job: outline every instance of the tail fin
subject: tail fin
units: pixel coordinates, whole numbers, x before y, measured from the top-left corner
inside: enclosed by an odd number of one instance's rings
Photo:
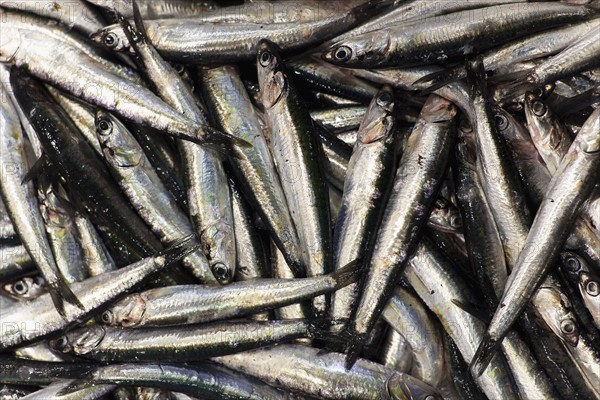
[[[466,70],[467,82],[469,86],[470,94],[474,97],[482,97],[487,98],[488,96],[487,84],[484,66],[481,58],[477,58],[473,60],[467,61],[466,66]]]
[[[140,11],[136,0],[132,0],[132,4],[134,23],[137,30],[137,34],[141,37],[142,40],[146,41],[147,39],[145,26],[143,22],[142,16]]]
[[[136,2],[134,0],[132,5],[134,14],[134,21],[135,27],[131,25],[129,21],[122,15],[115,10],[113,10],[116,16],[117,21],[123,30],[131,46],[134,46],[139,43],[146,43],[145,30],[139,9]]]
[[[341,322],[337,320],[333,320],[329,318],[314,318],[307,321],[309,338],[314,339],[319,339],[328,342],[339,343],[343,342],[343,338],[334,332],[330,330],[332,325],[340,324]]]
[[[331,277],[334,279],[335,283],[334,285],[335,289],[339,289],[357,281],[360,277],[362,272],[362,262],[358,259],[353,261],[352,261],[336,271],[331,274]]]
[[[195,251],[201,248],[201,245],[197,239],[196,235],[192,234],[185,237],[176,242],[165,250],[161,251],[158,255],[164,257],[165,261],[165,265],[169,265],[178,261]]]
[[[432,73],[425,76],[419,79],[412,84],[415,85],[419,85],[425,83],[430,82],[431,86],[421,91],[421,95],[427,95],[449,84],[460,80],[466,77],[466,70],[462,67],[456,67],[450,70],[444,70]]]
[[[56,169],[50,168],[51,164],[49,160],[43,152],[36,162],[32,166],[28,172],[26,173],[21,182],[22,185],[27,183],[39,176],[49,174]]]
[[[480,308],[479,306],[473,303],[469,302],[463,302],[459,300],[453,299],[450,301],[455,305],[460,308],[464,311],[470,314],[481,321],[487,324],[491,323],[491,318],[488,313]]]
[[[65,302],[69,303],[77,307],[82,310],[85,310],[85,308],[78,299],[67,284],[61,276],[58,281],[48,282],[48,290],[54,304],[56,308],[58,313],[65,319],[67,318],[65,308]]]
[[[247,148],[252,147],[252,144],[243,139],[234,136],[220,131],[208,126],[202,126],[199,130],[197,139],[191,140],[197,143],[205,146],[227,157],[231,157],[238,158],[239,156],[236,150],[238,147]]]
[[[481,376],[491,361],[495,354],[501,342],[491,338],[487,332],[483,338],[471,362],[469,367],[475,377]]]
[[[346,351],[345,369],[350,370],[356,362],[362,352],[368,338],[368,335],[361,334],[357,334],[349,340]]]

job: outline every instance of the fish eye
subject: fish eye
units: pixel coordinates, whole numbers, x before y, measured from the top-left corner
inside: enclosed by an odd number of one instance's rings
[[[68,345],[68,340],[66,336],[62,336],[55,340],[55,347],[60,350],[61,350],[65,349]]]
[[[591,280],[586,284],[585,289],[586,293],[589,295],[593,297],[597,297],[600,293],[600,284],[596,281]]]
[[[265,67],[269,66],[273,57],[271,53],[267,51],[266,51],[260,54],[259,61],[261,65],[261,66]]]
[[[218,280],[225,280],[229,279],[229,270],[224,264],[220,263],[213,266],[213,272],[215,276]]]
[[[377,103],[381,106],[384,107],[389,106],[392,101],[392,95],[388,92],[383,92],[385,93],[381,93],[377,99]]]
[[[15,282],[12,287],[13,291],[17,294],[22,295],[26,294],[28,290],[27,291],[27,286],[22,280],[18,280],[20,281]]]
[[[335,50],[334,55],[335,59],[339,61],[345,61],[349,60],[352,54],[352,50],[349,47],[345,46],[340,46]]]
[[[505,115],[500,114],[496,114],[494,117],[494,120],[497,126],[500,130],[503,130],[507,128],[508,126],[508,120]]]
[[[103,312],[101,316],[101,321],[104,323],[108,324],[112,323],[113,319],[113,315],[111,311],[107,310]]]
[[[102,119],[98,122],[97,127],[97,129],[99,133],[104,134],[106,135],[111,133],[112,131],[112,123],[106,120],[107,119]]]
[[[560,327],[561,331],[565,334],[571,334],[575,332],[576,330],[576,326],[573,320],[569,318],[561,322],[561,326]]]
[[[546,105],[543,102],[539,101],[535,101],[532,105],[532,109],[533,113],[537,116],[542,116],[546,113],[547,109]]]
[[[565,262],[566,267],[569,272],[577,272],[581,267],[581,265],[579,261],[576,257],[569,257]]]
[[[462,220],[460,216],[458,215],[453,215],[450,220],[450,225],[454,228],[460,228],[462,225]]]
[[[119,39],[115,33],[111,32],[108,33],[103,36],[103,44],[109,48],[113,48],[117,46],[119,41]]]

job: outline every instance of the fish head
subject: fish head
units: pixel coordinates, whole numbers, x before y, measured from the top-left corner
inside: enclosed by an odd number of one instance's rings
[[[588,154],[594,154],[600,152],[600,108],[598,108],[589,116],[576,137],[573,145],[578,144],[582,151]]]
[[[276,45],[268,40],[264,39],[258,43],[257,62],[257,71],[262,103],[265,109],[269,109],[276,105],[283,96],[288,87],[288,80],[284,65]]]
[[[49,341],[50,347],[54,350],[64,353],[87,354],[101,343],[105,335],[105,330],[102,326],[96,325],[92,325],[87,327],[71,331],[64,335],[56,339]]]
[[[361,124],[361,128],[358,135],[357,140],[364,144],[369,144],[377,142],[383,139],[393,139],[393,135],[394,131],[393,127],[394,123],[393,113],[395,106],[395,100],[393,91],[387,86],[380,90],[371,102],[369,107]]]
[[[32,276],[30,277],[25,277],[9,283],[4,284],[2,288],[10,297],[19,300],[27,300],[36,298],[43,294],[47,291],[43,278],[36,276]]]
[[[600,280],[596,277],[594,277],[591,273],[585,272],[581,272],[579,276],[579,284],[580,290],[584,295],[584,300],[594,298],[598,298],[600,301]]]
[[[112,51],[121,52],[130,51],[130,45],[126,35],[123,29],[119,24],[115,24],[104,28],[90,35],[91,40],[103,47]]]
[[[563,268],[562,269],[573,282],[577,282],[579,279],[580,273],[587,271],[589,271],[589,267],[584,259],[572,252],[568,251],[563,251],[560,256]]]
[[[99,317],[99,322],[108,325],[128,327],[132,327],[138,325],[141,321],[146,308],[146,300],[138,293],[128,296],[115,304],[111,307],[103,312]]]
[[[459,210],[449,201],[441,197],[436,200],[429,219],[429,223],[434,225],[438,230],[450,233],[458,233],[462,227],[462,221]]]
[[[572,305],[568,297],[553,285],[543,285],[538,289],[537,301],[545,305],[538,308],[542,318],[553,333],[567,343],[574,347],[578,345],[580,332],[579,325],[572,308]]]
[[[328,62],[336,65],[352,67],[371,67],[376,66],[388,59],[388,52],[390,45],[390,34],[385,30],[379,30],[348,38],[333,44],[322,54],[322,58]]]
[[[98,110],[95,117],[95,123],[97,136],[103,151],[106,161],[114,167],[125,168],[138,166],[143,158],[143,152],[139,144],[123,124],[118,119],[106,112]]]
[[[443,398],[437,391],[435,388],[405,373],[397,372],[388,378],[386,382],[386,387],[389,399],[394,400],[442,400]]]

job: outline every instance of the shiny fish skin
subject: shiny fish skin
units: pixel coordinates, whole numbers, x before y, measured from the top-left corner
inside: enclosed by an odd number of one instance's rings
[[[98,111],[96,117],[96,123],[98,139],[104,152],[105,159],[113,176],[132,205],[140,216],[164,245],[170,245],[185,236],[193,234],[192,226],[183,212],[177,206],[173,207],[175,201],[165,187],[145,156],[142,149],[124,125],[110,114]],[[214,282],[208,261],[202,252],[197,251],[184,258],[183,263],[199,279],[204,282]]]
[[[319,354],[318,349],[297,345],[279,345],[267,349],[263,349],[212,359],[228,367],[245,373],[286,389],[294,390],[327,399],[360,400],[370,399],[374,400],[411,399],[422,388],[430,391],[418,398],[425,398],[428,393],[432,400],[442,399],[432,388],[413,379],[404,383],[402,379],[405,375],[367,360],[359,359],[352,371],[346,371],[343,366],[344,359],[342,354],[330,352],[325,354]],[[412,394],[410,389],[417,389]]]
[[[181,17],[199,15],[204,15],[207,11],[215,9],[218,7],[213,0],[193,0],[184,2],[176,0],[135,0],[139,8],[141,15],[144,19],[152,19],[174,17]],[[134,16],[132,0],[85,0],[88,2],[111,11],[115,11],[127,18],[131,18]]]
[[[0,388],[0,400],[33,399],[96,400],[600,400],[600,57],[600,0],[136,0],[0,1]]]
[[[557,258],[561,243],[565,240],[573,223],[577,210],[591,192],[593,185],[597,180],[597,164],[600,160],[596,152],[600,146],[598,132],[600,128],[600,110],[597,110],[588,118],[559,167],[551,182],[525,242],[513,272],[510,276],[500,303],[505,306],[498,308],[488,328],[488,333],[480,348],[483,352],[493,344],[501,340],[505,333],[514,322],[533,294],[551,263]]]
[[[458,12],[454,15],[437,17],[432,21],[427,21],[427,29],[423,30],[419,20],[410,24],[391,25],[383,29],[344,39],[333,44],[322,54],[326,61],[342,66],[364,68],[406,65],[420,65],[442,61],[455,56],[467,56],[520,37],[526,34],[570,22],[585,20],[592,12],[586,8],[548,2],[535,4],[531,3],[509,4]]]
[[[561,257],[562,261],[561,266],[566,273],[570,280],[577,288],[580,292],[584,302],[593,319],[595,326],[600,330],[600,297],[598,287],[600,280],[597,271],[591,269],[585,259],[572,252],[562,252]]]
[[[474,355],[479,338],[483,337],[485,326],[482,322],[455,305],[450,299],[460,300],[473,295],[466,288],[465,282],[457,275],[443,255],[424,239],[418,246],[404,273],[405,277],[428,307],[437,315],[448,334],[452,337],[466,362],[470,361]],[[517,391],[511,384],[510,371],[502,355],[498,354],[491,362],[490,367],[480,376],[475,378],[477,384],[488,398],[518,399]]]
[[[86,359],[115,362],[116,361],[179,361],[198,361],[203,359],[241,352],[299,338],[312,337],[319,334],[313,323],[304,320],[284,321],[221,322],[199,325],[190,325],[182,327],[162,327],[138,329],[119,328],[95,325],[70,331],[66,335],[51,341],[51,346],[58,351],[79,356]]]
[[[181,258],[195,248],[184,248],[189,238],[161,255],[144,259],[127,267],[74,283],[71,287],[79,299],[83,308],[69,307],[68,319],[64,319],[49,300],[50,295],[43,295],[32,301],[28,302],[17,303],[0,311],[0,317],[3,322],[0,333],[0,349],[5,349],[45,337],[75,324],[79,320],[84,320],[104,306],[140,283],[149,276]],[[30,320],[29,315],[37,315],[36,320]]]
[[[3,172],[0,181],[1,194],[15,228],[20,237],[24,238],[23,243],[29,254],[48,285],[53,304],[58,308],[60,315],[65,315],[65,301],[74,304],[79,304],[77,299],[67,285],[59,270],[46,235],[44,224],[32,182],[22,184],[24,178],[30,167],[27,158],[24,136],[19,123],[19,118],[10,98],[6,98],[0,108],[0,147],[3,159]]]
[[[246,400],[285,400],[291,398],[284,392],[274,388],[259,380],[236,372],[215,364],[208,363],[191,366],[186,366],[163,364],[145,364],[133,363],[131,364],[118,364],[100,367],[90,371],[79,383],[86,382],[97,384],[114,382],[126,386],[148,386],[181,392],[203,399],[210,400],[233,399]]]
[[[318,276],[331,271],[331,235],[328,192],[323,175],[320,151],[309,114],[303,106],[289,74],[274,44],[264,40],[260,42],[257,57],[258,76],[267,123],[271,133],[272,150],[278,171],[284,183],[283,188],[293,221],[304,250],[303,255],[307,276]],[[322,296],[314,299],[313,304],[317,315],[327,315],[329,306],[327,298]]]
[[[446,367],[444,344],[440,329],[425,307],[417,297],[403,288],[396,288],[382,314],[383,318],[388,322],[393,329],[404,337],[409,344],[413,356],[412,368],[408,371],[411,375],[436,388],[442,392],[446,398],[458,398],[456,394]]]
[[[106,324],[127,327],[159,326],[172,325],[194,324],[235,318],[308,300],[318,295],[329,293],[354,281],[359,276],[356,267],[349,266],[332,274],[318,277],[298,279],[265,279],[231,283],[225,286],[213,287],[194,285],[165,287],[130,295],[112,306],[101,315],[100,321]]]
[[[111,228],[141,257],[150,255],[160,248],[160,243],[143,222],[130,207],[114,184],[106,168],[100,161],[64,111],[53,101],[43,87],[31,78],[18,79],[24,76],[14,70],[10,79],[19,82],[20,91],[14,92],[28,118],[35,129],[45,151],[45,155],[55,167],[59,169],[61,175],[66,182],[69,192],[76,195],[93,218],[95,222]]]
[[[18,1],[4,0],[0,2],[0,7],[14,10],[30,12],[36,14],[41,17],[58,20],[70,29],[75,29],[87,35],[92,33],[103,26],[105,22],[99,13],[84,0],[55,0],[51,3],[45,4],[41,4],[35,0],[20,0]]]
[[[230,159],[234,175],[240,183],[240,189],[272,234],[277,247],[282,251],[287,262],[298,272],[303,264],[297,235],[285,197],[282,184],[264,134],[260,119],[243,85],[237,68],[229,65],[216,68],[209,68],[200,70],[204,98],[218,125],[226,132],[241,138],[252,144],[250,148],[237,148],[237,157]]]
[[[212,274],[222,284],[230,283],[235,273],[235,240],[233,230],[233,218],[231,206],[231,196],[223,166],[215,154],[194,144],[180,141],[179,148],[183,159],[184,175],[188,190],[188,203],[190,207],[190,215],[204,248],[205,255],[208,260]],[[203,126],[208,125],[205,116],[191,90],[171,65],[161,57],[153,46],[146,41],[143,23],[139,15],[135,15],[137,24],[135,29],[126,23],[122,23],[128,34],[128,38],[138,57],[141,69],[157,89],[158,93],[165,102],[184,115]],[[202,279],[208,281],[213,280],[209,271],[202,271]],[[206,132],[200,132],[196,137],[201,138]],[[134,5],[134,12],[139,10]]]
[[[21,244],[16,245],[4,245],[0,246],[0,282],[7,281],[30,273],[31,272],[35,271],[35,265],[25,246]]]
[[[426,223],[428,216],[444,177],[456,135],[455,126],[457,109],[449,102],[435,95],[431,95],[424,106],[415,128],[408,139],[378,233],[362,286],[360,300],[356,307],[356,315],[349,321],[346,332],[352,339],[348,348],[349,355],[348,364],[355,358],[392,292],[396,281],[407,262],[418,241],[420,231]]]
[[[396,147],[401,138],[399,133],[395,131],[395,122],[394,113],[395,101],[392,91],[386,87],[377,94],[366,113],[358,131],[357,138],[349,164],[343,188],[342,202],[334,231],[333,246],[334,269],[338,270],[347,264],[355,260],[366,263],[373,246],[383,215],[383,211],[391,192],[396,166]],[[333,307],[332,314],[334,318],[347,318],[359,296],[359,284],[353,284],[333,294]]]
[[[349,71],[342,70],[317,58],[315,55],[297,60],[293,60],[289,63],[289,67],[293,70],[300,79],[308,83],[314,88],[332,95],[337,95],[347,99],[357,101],[361,103],[368,104],[377,93],[377,89],[370,84],[353,76]]]
[[[8,22],[0,25],[3,42],[0,42],[0,61],[4,62],[9,61],[20,68],[24,68],[31,74],[67,92],[92,104],[104,107],[108,110],[114,111],[125,118],[144,125],[150,126],[165,133],[177,136],[194,137],[200,132],[200,126],[177,112],[159,99],[154,93],[142,86],[105,69],[104,66],[79,49],[49,35],[48,30],[34,29],[27,26],[14,29],[18,16],[11,17]],[[203,135],[199,141],[203,143],[209,141],[215,132],[211,130],[210,134]],[[103,89],[101,91],[88,89],[90,86]],[[217,132],[217,140],[223,135]],[[65,76],[73,77],[66,81]],[[38,44],[45,43],[44,47]]]
[[[263,23],[241,22],[235,24],[235,29],[231,29],[231,24],[182,19],[171,19],[146,22],[147,34],[149,40],[166,59],[179,62],[209,64],[219,63],[223,64],[249,60],[255,56],[258,42],[263,38],[277,43],[285,51],[297,50],[330,38],[344,29],[357,23],[379,7],[377,2],[372,1],[322,19],[297,23],[289,22],[270,24]],[[121,52],[129,47],[122,45],[124,33],[118,25],[111,25],[94,34],[91,39],[103,44],[107,35],[112,35],[119,43]]]

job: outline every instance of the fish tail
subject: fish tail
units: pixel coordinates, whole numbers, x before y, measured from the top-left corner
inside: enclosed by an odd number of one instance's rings
[[[335,332],[331,331],[331,326],[335,325],[340,323],[330,318],[313,318],[308,320],[307,321],[307,326],[309,338],[322,340],[326,342],[337,343],[341,343],[344,339]]]
[[[359,259],[352,261],[336,271],[331,274],[331,275],[335,282],[335,289],[343,288],[348,285],[357,281],[360,277],[362,273],[362,263]]]
[[[142,40],[146,41],[146,30],[139,7],[136,0],[132,0],[133,16],[135,26],[138,34]]]
[[[450,70],[444,70],[432,73],[425,76],[419,79],[413,83],[414,86],[430,82],[430,86],[419,93],[422,95],[428,95],[445,86],[451,83],[458,81],[466,76],[466,70],[462,67],[456,67]]]
[[[470,93],[472,97],[479,97],[488,98],[487,82],[486,77],[485,70],[482,59],[478,57],[473,60],[466,61],[466,69],[467,81]]]
[[[346,370],[350,370],[356,362],[362,352],[366,342],[368,336],[364,335],[356,334],[348,343],[346,348],[346,352],[345,365]]]
[[[207,147],[228,158],[231,157],[238,158],[238,154],[237,147],[247,148],[252,147],[252,144],[243,139],[234,136],[220,131],[210,127],[204,126],[200,130],[196,143],[207,146]]]
[[[191,234],[179,240],[158,254],[165,258],[165,265],[169,265],[178,261],[197,250],[200,249],[201,245],[197,239],[196,234]]]
[[[59,314],[64,318],[66,318],[65,301],[77,307],[82,310],[85,310],[84,306],[80,302],[66,282],[62,280],[51,282],[48,283],[48,287],[49,293],[56,308]]]
[[[493,358],[500,343],[498,340],[492,339],[488,333],[486,333],[483,338],[470,364],[469,369],[471,370],[475,377],[481,376]]]

